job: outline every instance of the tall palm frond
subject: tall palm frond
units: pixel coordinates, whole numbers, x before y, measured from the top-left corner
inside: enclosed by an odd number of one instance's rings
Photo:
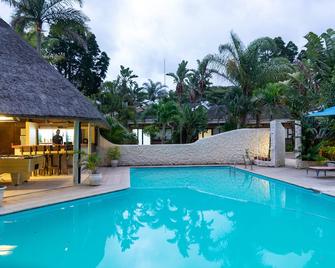
[[[25,30],[36,31],[36,48],[39,54],[41,51],[41,43],[43,26],[44,22],[50,26],[60,22],[67,23],[76,23],[84,25],[88,19],[81,11],[74,8],[73,5],[78,3],[81,7],[83,2],[82,0],[0,0],[14,7],[14,13],[12,17],[12,26],[19,32],[23,34]]]
[[[207,56],[212,68],[215,70],[214,73],[222,77],[230,83],[234,88],[238,88],[243,95],[237,99],[242,102],[245,108],[252,107],[246,103],[250,103],[250,99],[253,95],[253,91],[266,85],[266,83],[281,81],[287,79],[287,74],[294,70],[288,59],[276,57],[277,48],[274,40],[268,37],[256,39],[247,46],[246,47],[236,34],[231,32],[231,42],[219,46],[219,53],[217,54]],[[245,123],[248,112],[244,109],[241,109],[241,126]]]

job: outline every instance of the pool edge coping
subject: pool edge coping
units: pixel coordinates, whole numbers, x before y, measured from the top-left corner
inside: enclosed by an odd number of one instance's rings
[[[335,198],[335,192],[334,194],[322,191],[322,190],[312,187],[307,187],[301,184],[290,182],[282,178],[274,177],[270,177],[269,175],[265,175],[256,171],[252,170],[248,170],[248,169],[237,166],[235,166],[232,164],[214,164],[202,165],[198,164],[200,165],[166,165],[144,166],[129,166],[129,169],[144,168],[160,168],[187,167],[227,167],[234,168],[243,172],[247,172],[255,175],[260,176],[268,180],[273,180],[286,184],[296,187],[298,187],[306,190],[311,191],[316,194],[320,194]],[[294,180],[298,180],[297,178],[291,177],[290,178]],[[272,167],[268,167],[269,169]],[[334,178],[334,182],[335,184],[335,180]]]
[[[142,168],[166,168],[189,167],[221,167],[234,168],[240,171],[245,173],[249,173],[254,175],[259,176],[267,180],[280,182],[281,183],[286,184],[306,190],[315,193],[313,194],[318,194],[326,196],[331,198],[335,198],[335,194],[329,193],[313,187],[307,187],[297,183],[299,183],[298,178],[296,183],[287,181],[281,178],[275,177],[270,177],[269,175],[265,175],[256,171],[252,170],[245,169],[240,167],[237,167],[231,164],[209,164],[207,165],[162,165],[156,166],[158,165],[152,166],[121,166],[124,168],[128,169],[129,182],[129,186],[119,189],[112,189],[98,193],[94,193],[83,196],[77,196],[69,197],[65,200],[57,201],[46,202],[42,204],[34,205],[27,208],[9,210],[8,212],[0,212],[0,217],[8,215],[27,211],[60,204],[99,196],[100,195],[107,195],[116,192],[124,191],[130,189],[131,189],[130,178],[130,173],[131,169]],[[295,180],[294,176],[290,178]]]

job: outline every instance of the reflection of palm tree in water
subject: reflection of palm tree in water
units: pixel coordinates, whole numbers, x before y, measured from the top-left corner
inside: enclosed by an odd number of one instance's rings
[[[162,251],[162,256],[172,256],[177,252],[180,258],[193,258],[199,255],[203,260],[227,267],[262,267],[262,256],[267,254],[285,257],[289,255],[303,258],[309,254],[311,258],[310,265],[322,263],[324,267],[334,267],[333,249],[332,245],[335,238],[333,199],[327,203],[323,198],[290,188],[286,188],[287,208],[273,206],[272,203],[250,199],[240,200],[212,195],[186,189],[132,189],[113,196],[113,198],[100,199],[80,205],[57,210],[47,214],[38,213],[25,217],[14,218],[13,223],[0,226],[0,243],[5,244],[21,245],[13,253],[13,257],[24,259],[40,250],[39,261],[41,267],[48,267],[50,258],[75,263],[85,254],[90,255],[83,267],[96,267],[104,258],[108,249],[115,259],[121,257],[116,253],[114,246],[120,246],[121,250],[131,254],[120,255],[125,258],[135,256],[135,261],[143,242],[150,240],[151,246],[157,247],[158,256]],[[19,236],[17,231],[25,228],[29,227],[29,234]],[[280,194],[284,186],[273,184],[274,190]],[[58,224],[51,234],[49,226],[53,222]],[[281,195],[277,194],[270,199],[282,199]],[[162,250],[170,250],[172,246],[173,251],[166,255]],[[165,246],[161,244],[161,237],[167,242]],[[37,225],[30,225],[32,221],[40,223]],[[162,262],[164,267],[164,258],[157,260]],[[38,242],[33,248],[32,241]],[[276,266],[270,263],[265,267]],[[159,263],[154,259],[153,264]],[[69,252],[63,250],[68,247]]]
[[[139,229],[144,226],[140,222],[137,217],[136,210],[136,206],[133,206],[128,209],[114,211],[113,220],[116,224],[112,224],[110,229],[111,231],[110,235],[117,238],[117,239],[120,244],[122,251],[129,249],[139,237],[137,235]]]
[[[165,228],[174,233],[173,237],[166,241],[170,243],[176,244],[182,257],[189,257],[189,250],[192,245],[198,246],[198,254],[203,256],[210,261],[216,261],[221,258],[219,253],[222,249],[222,247],[225,243],[225,237],[219,237],[217,238],[212,235],[213,227],[213,219],[207,220],[203,210],[193,209],[190,205],[191,198],[185,204],[184,196],[177,194],[173,191],[165,191],[165,196],[162,197],[162,191],[149,193],[150,191],[141,194],[141,200],[129,208],[117,211],[114,215],[115,219],[115,225],[111,235],[118,238],[122,251],[129,249],[139,237],[136,235],[140,228],[147,226],[153,229]],[[153,198],[156,193],[159,198]],[[200,205],[203,205],[201,200],[199,200]],[[193,194],[200,194],[195,192]]]
[[[294,253],[298,256],[304,254],[314,248],[316,243],[321,243],[320,238],[312,232],[313,227],[301,225],[303,217],[300,222],[291,210],[279,210],[275,215],[273,209],[269,204],[252,202],[246,203],[229,199],[223,199],[191,190],[181,189],[145,190],[131,190],[131,202],[125,202],[123,207],[117,206],[118,211],[113,218],[113,229],[112,236],[116,236],[123,251],[131,248],[135,241],[139,238],[137,234],[141,228],[157,229],[164,228],[172,232],[172,237],[167,239],[168,243],[176,244],[182,257],[194,256],[194,245],[198,251],[198,255],[211,262],[215,262],[221,265],[236,267],[257,267],[262,266],[262,252],[273,252],[273,254],[283,255]],[[326,230],[330,230],[323,222],[316,219],[314,223],[316,227]],[[285,237],[291,237],[290,246],[282,236],[283,230],[286,230]],[[328,240],[335,235],[335,230],[331,234],[321,239]]]

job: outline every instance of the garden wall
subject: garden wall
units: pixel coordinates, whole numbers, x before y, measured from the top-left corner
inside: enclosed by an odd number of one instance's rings
[[[120,145],[121,156],[120,165],[176,165],[199,164],[214,164],[237,163],[243,163],[243,156],[247,148],[251,154],[267,157],[268,154],[270,129],[238,129],[202,139],[190,144],[175,144],[153,145]],[[106,155],[107,149],[114,145],[99,135],[99,141],[98,152],[103,159],[105,165],[109,164]]]

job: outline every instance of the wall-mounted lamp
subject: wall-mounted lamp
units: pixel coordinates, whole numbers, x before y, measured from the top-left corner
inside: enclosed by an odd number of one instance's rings
[[[14,122],[17,121],[13,118],[15,117],[9,117],[0,115],[0,122]]]

